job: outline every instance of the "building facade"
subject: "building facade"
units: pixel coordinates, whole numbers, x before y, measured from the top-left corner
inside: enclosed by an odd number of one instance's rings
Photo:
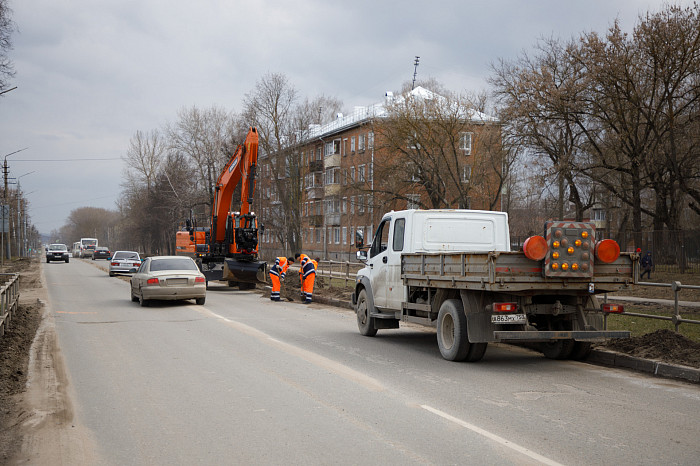
[[[312,257],[318,257],[324,260],[355,261],[355,231],[362,231],[366,243],[371,241],[374,229],[387,211],[425,206],[426,193],[418,177],[411,183],[413,174],[404,173],[408,164],[383,163],[389,160],[401,162],[402,152],[394,150],[382,139],[384,132],[377,130],[379,124],[383,124],[389,116],[385,101],[381,104],[355,108],[351,115],[339,114],[333,122],[311,127],[304,138],[296,146],[297,155],[302,162],[303,192],[300,204],[302,251]],[[464,160],[455,166],[457,183],[472,183],[472,170],[480,156],[476,143],[485,126],[483,118],[474,119],[474,130],[462,131],[456,136],[459,141],[459,155]],[[270,216],[286,214],[279,211],[280,200],[274,189],[269,164],[273,163],[272,157],[263,157],[260,165],[259,190],[261,194],[258,210],[261,223],[268,225],[274,224]],[[293,254],[287,245],[281,243],[274,229],[267,227],[261,235],[260,251],[263,258]],[[459,202],[449,203],[444,207],[457,208],[489,209],[492,205],[488,198],[498,197],[498,187],[495,192],[474,190],[475,195]],[[500,125],[490,124],[487,131],[500,134]],[[486,175],[489,179],[498,177],[497,168]],[[409,177],[406,181],[396,184],[402,178]],[[417,92],[427,92],[418,87]],[[500,148],[500,136],[496,138]],[[378,173],[376,167],[382,167]]]

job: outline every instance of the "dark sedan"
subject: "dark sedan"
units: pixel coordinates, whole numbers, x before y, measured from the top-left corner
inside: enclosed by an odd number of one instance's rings
[[[111,253],[109,249],[105,247],[97,247],[94,252],[92,258],[93,260],[100,259],[110,259],[111,257]]]

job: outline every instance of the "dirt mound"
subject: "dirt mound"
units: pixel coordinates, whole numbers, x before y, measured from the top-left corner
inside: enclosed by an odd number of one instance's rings
[[[700,368],[700,344],[693,341],[682,335],[667,329],[662,329],[645,335],[628,339],[624,339],[616,340],[607,344],[604,348],[628,354],[636,357],[661,360],[666,362]]]

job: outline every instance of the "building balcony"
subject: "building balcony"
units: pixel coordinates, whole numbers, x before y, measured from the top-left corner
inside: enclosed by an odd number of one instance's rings
[[[326,197],[334,196],[338,196],[340,193],[341,189],[341,185],[339,184],[331,184],[324,186],[324,192]]]
[[[323,160],[316,160],[309,163],[309,171],[312,172],[322,172],[324,169],[324,164]]]
[[[312,187],[306,188],[307,199],[311,200],[318,199],[322,199],[324,196],[324,189],[323,187],[315,186],[317,187]]]
[[[326,156],[324,162],[325,168],[340,167],[341,165],[341,158],[340,154],[332,154],[334,155],[330,155]]]
[[[325,225],[330,226],[336,226],[340,225],[341,215],[340,213],[335,213],[333,214],[326,214],[325,217]]]
[[[316,227],[320,227],[324,225],[324,219],[323,215],[310,215],[309,217],[308,215],[309,222],[309,226]]]

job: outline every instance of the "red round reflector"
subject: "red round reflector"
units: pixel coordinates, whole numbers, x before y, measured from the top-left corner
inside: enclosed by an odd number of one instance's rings
[[[595,253],[597,258],[603,262],[607,263],[611,263],[617,260],[620,254],[620,248],[618,244],[613,240],[609,239],[605,239],[596,243]]]
[[[540,236],[531,236],[524,241],[523,248],[524,253],[528,259],[535,260],[542,260],[546,256],[547,250],[547,243],[544,237]]]

